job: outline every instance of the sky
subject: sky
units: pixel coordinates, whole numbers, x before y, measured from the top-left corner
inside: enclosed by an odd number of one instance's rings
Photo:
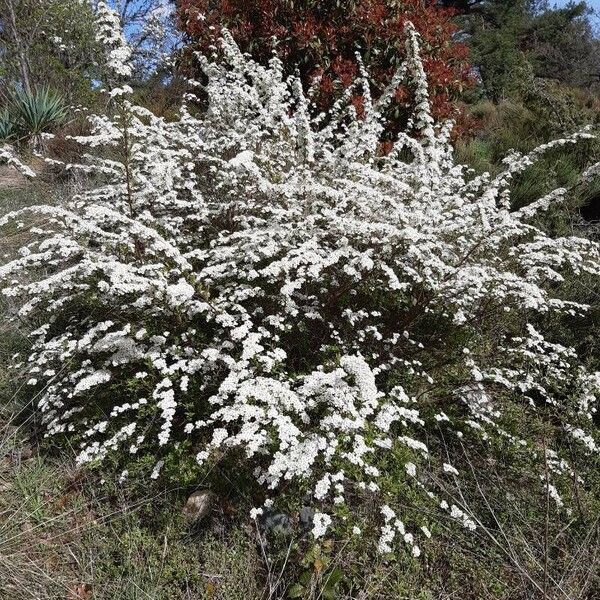
[[[596,10],[600,12],[600,0],[586,0],[587,4]],[[556,3],[559,6],[563,6],[567,4],[569,0],[550,0],[550,4]]]

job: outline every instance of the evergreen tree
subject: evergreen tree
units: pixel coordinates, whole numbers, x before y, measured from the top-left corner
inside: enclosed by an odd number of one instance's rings
[[[547,0],[488,0],[481,2],[443,2],[448,6],[452,6],[464,15],[461,21],[472,51],[472,60],[478,72],[487,97],[496,101],[513,95],[530,84],[532,77],[556,80],[567,85],[589,87],[596,84],[600,75],[599,46],[589,21],[590,10],[585,2],[572,2],[560,9],[550,8]]]

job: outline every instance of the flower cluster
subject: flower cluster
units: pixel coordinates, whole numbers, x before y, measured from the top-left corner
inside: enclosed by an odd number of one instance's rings
[[[16,157],[14,151],[8,144],[0,145],[0,164],[6,164],[11,166],[24,176],[30,178],[32,178],[36,176],[35,172]]]
[[[535,324],[551,313],[579,314],[587,307],[565,300],[561,285],[566,270],[594,277],[600,275],[600,249],[590,241],[575,237],[552,238],[535,222],[537,216],[567,193],[558,189],[521,210],[510,209],[510,181],[546,150],[591,136],[584,131],[523,156],[510,155],[501,174],[475,176],[453,162],[449,124],[434,123],[416,32],[408,25],[407,60],[384,95],[373,102],[365,72],[328,113],[319,112],[297,78],[286,78],[278,58],[263,67],[243,55],[225,32],[220,63],[199,57],[208,82],[202,91],[207,109],[199,114],[193,97],[188,97],[177,120],[167,121],[132,103],[125,87],[116,94],[116,114],[92,118],[93,133],[77,140],[95,150],[84,163],[67,167],[87,171],[94,185],[62,206],[29,207],[0,218],[0,226],[31,227],[30,241],[0,269],[5,294],[18,302],[20,317],[35,316],[34,346],[23,364],[30,384],[36,387],[48,435],[65,434],[77,441],[80,463],[101,460],[111,453],[124,457],[155,456],[152,478],[156,478],[174,448],[185,448],[202,466],[235,454],[273,499],[290,483],[313,497],[315,538],[347,522],[333,517],[361,498],[380,498],[381,552],[389,552],[397,539],[419,556],[418,538],[431,536],[426,522],[407,523],[397,505],[397,478],[469,530],[477,520],[435,488],[431,470],[446,479],[461,475],[436,443],[437,432],[462,441],[477,439],[535,449],[504,425],[505,408],[515,403],[530,411],[552,410],[554,425],[591,453],[599,450],[590,428],[599,376],[585,370],[573,350],[544,339]],[[400,81],[414,89],[415,114],[389,153],[382,150],[383,117]],[[570,467],[556,449],[552,474],[558,477]],[[359,89],[364,101],[360,116],[349,100]],[[42,225],[29,226],[30,215],[43,216]]]
[[[131,58],[131,49],[127,43],[121,27],[120,19],[118,13],[107,5],[107,3],[102,0],[97,4],[96,31],[96,40],[105,51],[104,64],[111,74],[121,77],[129,77],[132,75]]]

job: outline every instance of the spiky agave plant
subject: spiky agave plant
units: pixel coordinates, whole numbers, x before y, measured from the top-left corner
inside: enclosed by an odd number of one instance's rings
[[[16,125],[20,131],[21,137],[30,141],[35,148],[40,147],[42,134],[50,131],[66,119],[68,109],[62,97],[47,87],[34,89],[31,93],[21,89],[17,89],[12,93],[10,101],[11,111],[14,116]]]
[[[0,142],[12,142],[16,140],[18,136],[16,123],[13,115],[6,109],[2,109],[0,112]]]

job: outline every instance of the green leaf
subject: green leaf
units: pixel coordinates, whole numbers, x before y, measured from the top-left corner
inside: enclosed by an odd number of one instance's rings
[[[302,584],[307,585],[310,581],[312,577],[312,571],[304,571],[306,572],[302,573],[299,579]]]
[[[335,567],[331,572],[331,573],[326,576],[326,587],[334,587],[339,583],[343,576],[343,571],[339,567]]]
[[[293,598],[301,598],[305,593],[306,589],[302,584],[298,583],[296,583],[289,588],[288,593],[288,597]]]

